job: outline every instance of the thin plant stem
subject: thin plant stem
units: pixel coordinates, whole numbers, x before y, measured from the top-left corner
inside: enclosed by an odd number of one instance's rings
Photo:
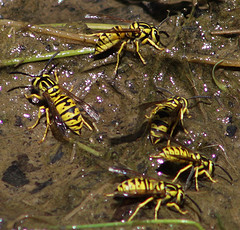
[[[187,54],[186,57],[187,61],[190,62],[195,63],[199,63],[213,65],[217,64],[218,62],[222,60],[222,59],[220,59],[214,58],[207,55],[201,55],[197,56],[194,54]],[[240,67],[240,61],[238,60],[233,60],[223,59],[223,60],[222,62],[218,64],[218,66],[227,67]]]
[[[78,147],[94,155],[95,156],[100,157],[102,154],[99,152],[86,145],[79,142],[75,142],[73,143],[77,144]]]
[[[183,225],[187,225],[192,226],[199,230],[204,230],[204,229],[200,224],[200,223],[190,220],[182,219],[162,219],[160,220],[148,220],[140,221],[120,222],[116,222],[102,223],[96,224],[82,225],[78,225],[58,226],[48,226],[48,229],[81,229],[96,228],[100,228],[105,227],[103,228],[110,227],[121,227],[138,226],[142,226],[156,224],[170,224]]]
[[[28,23],[17,21],[10,20],[6,20],[2,19],[4,20],[0,20],[0,25],[12,27],[16,27],[25,28],[25,29],[30,31],[49,35],[63,38],[77,41],[84,42],[82,43],[94,44],[96,43],[97,37],[92,36],[88,36],[85,34],[80,34],[63,31],[52,28],[36,25],[32,25]]]
[[[24,58],[16,58],[10,59],[0,60],[0,67],[10,66],[13,65],[17,65],[25,63],[35,62],[47,60],[51,58],[56,52],[51,52],[49,53],[39,54]],[[85,47],[80,49],[74,50],[60,51],[55,58],[60,58],[73,56],[87,54],[94,53],[95,49],[92,47]]]
[[[236,35],[240,34],[240,30],[238,29],[234,30],[229,30],[215,31],[211,32],[211,35]]]

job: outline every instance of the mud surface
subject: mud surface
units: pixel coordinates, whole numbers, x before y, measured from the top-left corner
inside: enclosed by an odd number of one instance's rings
[[[26,22],[34,24],[67,23],[59,29],[76,33],[89,33],[84,24],[90,22],[120,24],[126,23],[112,18],[104,18],[99,21],[85,18],[85,14],[100,15],[107,15],[134,21],[142,21],[158,25],[167,15],[166,9],[170,9],[169,19],[162,23],[161,29],[169,34],[169,39],[162,34],[162,41],[167,47],[165,51],[161,52],[148,45],[141,46],[141,53],[147,62],[144,66],[136,53],[126,51],[122,56],[117,77],[113,73],[116,64],[103,65],[84,72],[82,70],[96,62],[91,55],[83,55],[53,60],[59,75],[60,84],[91,105],[100,114],[100,120],[96,122],[99,132],[91,132],[84,128],[81,136],[72,135],[76,142],[80,142],[100,152],[101,156],[97,157],[75,145],[61,143],[49,132],[45,141],[39,144],[45,129],[45,116],[34,130],[27,130],[37,119],[38,107],[30,103],[24,96],[28,89],[18,89],[6,92],[13,87],[31,85],[31,77],[9,72],[18,71],[36,75],[43,69],[47,61],[4,67],[0,68],[0,135],[1,153],[0,170],[1,174],[0,193],[1,202],[0,213],[3,228],[43,228],[47,225],[61,225],[88,224],[124,220],[128,219],[131,211],[136,208],[136,203],[125,204],[103,195],[113,192],[119,182],[127,178],[108,172],[108,167],[114,165],[123,165],[141,173],[145,172],[152,177],[158,178],[155,170],[158,166],[149,160],[149,155],[157,152],[166,142],[153,146],[150,142],[144,128],[140,136],[138,131],[145,121],[145,114],[149,115],[150,110],[141,110],[138,106],[144,103],[164,99],[163,94],[170,96],[163,88],[173,93],[188,98],[198,95],[213,97],[200,100],[208,103],[196,103],[195,99],[189,100],[191,118],[184,119],[185,128],[189,131],[192,139],[182,131],[177,134],[177,140],[195,151],[199,151],[211,159],[213,155],[217,156],[217,163],[229,172],[233,178],[232,185],[225,173],[216,166],[214,178],[218,183],[212,183],[207,179],[199,181],[200,192],[195,192],[194,182],[187,192],[201,208],[203,212],[198,217],[196,207],[188,200],[183,208],[190,212],[184,216],[162,206],[158,218],[184,218],[199,221],[205,229],[239,229],[240,223],[239,144],[239,127],[240,123],[239,106],[239,87],[240,71],[239,67],[216,67],[215,76],[222,85],[227,86],[225,91],[217,86],[212,77],[212,65],[199,62],[203,54],[202,62],[212,58],[234,60],[239,60],[239,33],[226,36],[210,35],[214,30],[229,30],[239,29],[239,16],[240,10],[238,1],[213,1],[197,10],[190,16],[191,5],[188,1],[181,5],[181,1],[169,4],[146,3],[127,4],[120,1],[43,1],[30,1],[14,0],[12,1],[0,1],[0,17],[6,19]],[[52,36],[31,32],[26,28],[13,27],[1,25],[0,40],[1,60],[22,57],[61,50],[75,49],[91,46]],[[141,209],[135,219],[152,219],[154,215],[154,205]],[[189,56],[200,57],[195,63],[187,61]],[[182,229],[174,225],[172,229]],[[135,133],[127,138],[121,137]]]

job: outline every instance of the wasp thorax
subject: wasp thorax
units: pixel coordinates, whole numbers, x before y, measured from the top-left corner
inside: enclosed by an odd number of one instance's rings
[[[55,86],[57,84],[54,81],[49,78],[49,76],[46,76],[42,75],[44,76],[35,77],[32,82],[32,85],[37,89],[45,92],[46,91],[51,88]]]

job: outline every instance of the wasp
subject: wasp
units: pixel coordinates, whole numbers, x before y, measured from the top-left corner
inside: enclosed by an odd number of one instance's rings
[[[189,132],[185,129],[183,124],[184,116],[191,117],[189,114],[189,105],[188,100],[198,98],[211,98],[208,96],[195,96],[188,98],[189,99],[179,96],[171,96],[171,97],[158,101],[151,102],[140,105],[140,109],[146,109],[154,106],[149,116],[145,115],[149,122],[150,134],[150,140],[152,144],[156,144],[164,139],[168,139],[167,145],[169,146],[172,138],[176,133],[178,128],[182,129],[189,136]],[[203,101],[198,101],[201,102]]]
[[[150,156],[150,159],[154,158],[161,159],[174,163],[187,165],[180,169],[179,171],[175,177],[172,181],[174,183],[178,178],[181,174],[189,169],[190,169],[194,170],[190,172],[189,176],[191,177],[193,172],[195,180],[195,187],[197,191],[199,190],[198,183],[198,177],[201,176],[205,175],[212,183],[218,182],[212,178],[214,171],[216,166],[220,168],[227,174],[231,181],[233,179],[232,178],[230,174],[223,168],[209,159],[205,156],[199,153],[195,153],[181,146],[175,147],[177,146],[168,146],[164,148],[163,148],[161,152],[156,155]]]
[[[170,145],[170,140],[172,136],[173,136],[177,126],[180,125],[183,130],[188,135],[188,131],[183,127],[183,123],[184,115],[187,115],[189,118],[188,102],[186,98],[178,96],[173,96],[168,98],[161,101],[156,101],[148,103],[143,104],[142,103],[141,108],[146,108],[150,107],[155,106],[153,110],[151,112],[149,116],[145,115],[145,117],[149,120],[150,128],[150,139],[152,144],[156,144],[168,136],[169,136],[168,142],[167,145]]]
[[[140,53],[139,48],[139,44],[146,45],[144,44],[149,44],[161,51],[165,49],[158,45],[163,45],[160,40],[160,34],[162,33],[169,37],[169,36],[165,31],[161,31],[157,30],[154,26],[149,25],[148,23],[142,22],[133,22],[129,27],[129,29],[122,28],[121,26],[115,26],[110,30],[106,32],[100,33],[97,34],[98,38],[95,48],[95,55],[102,53],[113,47],[119,43],[121,43],[119,50],[117,52],[117,63],[114,72],[116,75],[120,60],[120,55],[126,44],[130,43],[134,43],[136,51],[143,64],[147,64],[145,60]]]
[[[97,120],[99,117],[98,113],[89,105],[66,89],[62,87],[59,83],[58,76],[56,71],[54,71],[54,81],[51,77],[49,73],[52,71],[45,73],[47,67],[52,60],[58,53],[55,53],[49,61],[39,75],[31,75],[26,73],[18,72],[12,72],[12,74],[22,74],[28,76],[33,77],[32,84],[31,86],[20,86],[9,89],[8,92],[14,90],[18,88],[29,88],[31,93],[30,95],[25,94],[25,97],[30,101],[38,100],[39,107],[38,118],[34,124],[27,129],[33,129],[39,124],[42,114],[42,110],[44,110],[46,115],[46,123],[47,123],[43,138],[41,139],[40,143],[44,141],[51,125],[51,118],[53,118],[58,127],[63,130],[67,128],[71,130],[74,134],[80,135],[82,127],[84,126],[90,130],[93,130],[94,127],[92,123],[84,118],[84,117],[77,106],[77,104],[81,105],[82,109],[89,114],[89,115]]]
[[[141,208],[147,205],[148,203],[156,201],[155,212],[154,216],[157,220],[158,212],[162,204],[169,208],[173,208],[176,211],[184,215],[188,213],[188,211],[181,210],[181,206],[183,206],[186,196],[196,205],[198,209],[202,212],[198,205],[185,193],[181,185],[158,180],[151,178],[146,178],[142,176],[138,176],[130,179],[128,179],[119,184],[114,192],[109,194],[104,194],[109,197],[120,198],[126,198],[137,199],[141,198],[145,200],[137,206],[136,210],[133,213],[128,220],[129,222],[134,218]],[[121,173],[125,174],[132,170],[118,168],[116,167],[110,167],[108,171],[114,172]]]

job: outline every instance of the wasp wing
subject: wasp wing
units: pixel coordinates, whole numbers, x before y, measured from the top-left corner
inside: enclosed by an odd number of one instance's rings
[[[156,106],[159,104],[163,104],[168,100],[165,99],[163,100],[150,102],[144,103],[138,106],[139,109],[144,110],[145,110],[151,107]]]
[[[93,33],[95,34],[93,35],[100,36],[103,34],[110,33],[128,33],[132,32],[139,33],[141,32],[140,29],[134,29],[126,28],[122,28],[122,26],[118,26],[114,27],[110,29],[98,31],[97,33]]]
[[[60,115],[55,106],[53,101],[51,99],[50,95],[46,92],[45,91],[42,95],[45,100],[47,104],[48,109],[49,107],[51,123],[50,127],[53,134],[56,139],[62,141],[68,141],[68,139],[66,135],[67,126],[66,125],[63,121]]]
[[[146,198],[154,196],[157,196],[158,198],[163,197],[165,197],[166,193],[165,190],[158,191],[154,190],[138,189],[137,191],[133,190],[135,191],[122,192],[116,191],[114,193],[110,194],[104,194],[107,196],[113,196],[115,198]]]
[[[112,166],[107,169],[111,172],[120,174],[125,175],[130,178],[136,177],[141,178],[148,179],[146,180],[158,181],[157,179],[149,176],[144,173],[140,173],[131,169],[127,168],[123,166]],[[162,174],[163,176],[165,175],[163,174]]]

